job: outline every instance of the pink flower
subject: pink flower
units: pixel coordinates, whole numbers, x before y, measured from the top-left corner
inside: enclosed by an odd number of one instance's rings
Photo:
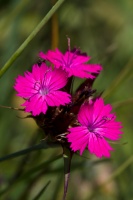
[[[24,98],[26,100],[24,104],[21,105],[26,107],[25,108],[26,113],[27,112],[31,112],[35,116],[40,114],[41,112],[45,114],[48,108],[48,106],[57,106],[64,105],[70,102],[70,95],[65,92],[58,90],[65,86],[67,82],[67,76],[65,72],[60,69],[56,69],[52,70],[52,68],[48,68],[45,63],[42,63],[40,67],[37,64],[33,65],[32,73],[27,71],[24,75],[24,77],[22,76],[18,76],[14,87],[15,89],[18,93],[17,95]]]
[[[86,64],[87,61],[91,58],[84,53],[82,53],[77,49],[72,50],[74,51],[67,51],[65,52],[67,53],[63,54],[57,49],[54,51],[49,50],[47,54],[46,55],[42,52],[39,53],[39,56],[45,60],[47,59],[48,60],[55,65],[56,69],[57,68],[61,67],[68,72],[68,76],[74,76],[82,78],[90,78],[92,79],[96,77],[90,73],[94,73],[98,74],[102,69],[102,68],[100,65],[96,64]]]
[[[95,154],[97,157],[101,158],[102,156],[109,157],[110,157],[110,153],[109,151],[113,150],[112,148],[105,139],[106,138],[110,140],[117,140],[121,137],[119,135],[123,133],[119,130],[122,128],[120,122],[116,122],[115,119],[115,114],[111,114],[110,112],[113,108],[108,104],[109,105],[104,105],[102,98],[98,98],[95,102],[90,104],[88,103],[84,103],[80,109],[79,113],[78,114],[78,120],[80,124],[80,126],[69,128],[68,132],[70,132],[67,136],[68,142],[72,143],[71,144],[71,148],[74,152],[78,150],[80,151],[80,155],[83,155],[82,154],[86,147],[87,147],[91,154]]]

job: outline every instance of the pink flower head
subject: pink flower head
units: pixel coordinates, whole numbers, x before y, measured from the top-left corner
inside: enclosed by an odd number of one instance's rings
[[[39,115],[41,112],[45,114],[48,108],[48,106],[57,106],[64,105],[70,102],[70,95],[65,92],[58,90],[65,86],[67,82],[67,77],[66,73],[62,70],[60,69],[56,69],[52,70],[52,68],[48,68],[45,63],[44,64],[43,62],[39,68],[38,64],[33,65],[32,73],[27,71],[24,75],[25,76],[18,76],[14,87],[15,89],[18,93],[17,95],[26,99],[25,103],[21,105],[25,107],[25,111],[28,112],[32,112],[33,116]]]
[[[113,150],[112,148],[105,139],[106,138],[110,140],[116,140],[120,138],[119,134],[123,133],[119,130],[122,128],[120,122],[116,122],[115,119],[115,115],[109,112],[113,109],[112,108],[109,104],[105,106],[102,98],[98,98],[94,103],[88,104],[90,103],[85,103],[82,105],[78,114],[78,120],[80,124],[80,126],[69,128],[69,132],[70,132],[67,136],[68,142],[72,143],[71,144],[71,148],[74,152],[78,150],[80,151],[80,155],[83,155],[82,154],[86,147],[87,147],[91,154],[95,154],[97,157],[101,158],[102,156],[109,157],[110,157],[110,153],[109,151]]]
[[[101,70],[102,68],[100,65],[96,64],[86,64],[87,61],[91,58],[84,53],[82,53],[77,49],[72,50],[74,51],[67,51],[65,52],[67,53],[63,54],[57,49],[54,51],[49,50],[47,54],[46,55],[42,52],[39,53],[39,56],[44,59],[46,60],[46,59],[53,63],[56,68],[63,67],[61,68],[67,71],[69,77],[72,76],[74,76],[82,78],[90,78],[92,79],[96,77],[90,73],[94,73],[98,74]]]

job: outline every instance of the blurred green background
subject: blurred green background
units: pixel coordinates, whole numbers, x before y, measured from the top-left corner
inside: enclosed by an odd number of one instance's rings
[[[18,59],[13,63],[11,67],[0,80],[0,104],[6,106],[20,107],[22,100],[16,97],[13,87],[17,74],[22,74],[26,70],[30,70],[32,66],[38,59],[37,55],[39,51],[46,51],[57,46],[64,52],[67,47],[67,36],[71,37],[71,47],[75,46],[80,47],[83,52],[87,52],[92,58],[91,63],[99,63],[103,66],[103,70],[94,84],[94,88],[99,92],[102,92],[106,102],[112,104],[117,115],[118,121],[122,121],[124,133],[121,140],[118,144],[112,144],[115,150],[112,154],[111,159],[106,160],[104,159],[99,160],[85,151],[83,158],[75,154],[72,163],[72,168],[67,197],[67,200],[132,200],[133,196],[133,130],[133,47],[133,0],[72,0],[67,0],[61,6],[53,17],[42,29],[30,43]],[[51,182],[39,199],[42,200],[61,200],[63,193],[63,158],[50,162],[51,160],[62,153],[62,148],[57,149],[39,150],[18,158],[8,160],[0,163],[0,200],[34,200],[37,195],[50,179]],[[51,8],[55,1],[10,0],[0,0],[0,67],[2,67],[9,58],[28,36],[46,14]],[[4,108],[0,108],[0,157],[16,152],[38,143],[45,137],[44,133],[38,129],[35,123],[32,119],[20,119],[26,116],[24,113]],[[110,176],[113,178],[109,181]]]

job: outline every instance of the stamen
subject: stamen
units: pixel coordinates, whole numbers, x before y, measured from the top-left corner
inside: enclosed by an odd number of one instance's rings
[[[41,88],[40,87],[39,93],[43,96],[47,95],[49,92],[49,91],[48,87],[44,86]]]
[[[95,127],[97,126],[101,126],[102,125],[108,121],[112,120],[112,118],[108,118],[107,116],[103,116],[101,119],[100,121],[99,119],[99,121],[95,123],[96,122],[93,123]]]
[[[46,75],[49,71],[50,72],[49,68],[48,70],[45,71],[47,72],[45,72],[43,80],[41,80],[41,86],[44,87],[46,86]]]
[[[70,39],[71,38],[67,37],[68,43],[68,50],[69,52],[71,48],[70,43]]]
[[[72,65],[73,61],[76,57],[76,53],[77,49],[74,53],[73,51],[73,55],[70,59],[70,51],[68,52],[68,56],[67,60],[66,67],[71,68],[71,63]]]
[[[94,131],[93,133],[97,136],[95,137],[102,138],[104,137],[100,134]]]
[[[40,82],[38,80],[36,83],[35,81],[34,88],[34,89],[38,91],[40,87]]]
[[[99,134],[95,132],[95,130],[96,128],[101,126],[108,121],[112,120],[113,116],[111,118],[104,116],[101,118],[102,119],[95,123],[96,122],[94,122],[88,126],[88,130],[91,132],[96,133],[94,134]],[[96,121],[96,120],[95,119],[95,121]]]

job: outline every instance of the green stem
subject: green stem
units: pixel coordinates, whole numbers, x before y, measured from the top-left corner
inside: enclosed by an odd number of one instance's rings
[[[68,185],[70,174],[71,161],[73,153],[72,154],[71,150],[65,147],[63,147],[63,151],[64,165],[64,190],[63,199],[61,200],[65,200],[66,198],[67,191],[68,189]]]
[[[36,27],[28,37],[22,44],[9,59],[5,64],[0,71],[0,77],[4,76],[3,75],[9,68],[20,55],[30,42],[37,34],[48,21],[52,16],[65,0],[58,0],[58,1],[47,14],[42,20]]]

